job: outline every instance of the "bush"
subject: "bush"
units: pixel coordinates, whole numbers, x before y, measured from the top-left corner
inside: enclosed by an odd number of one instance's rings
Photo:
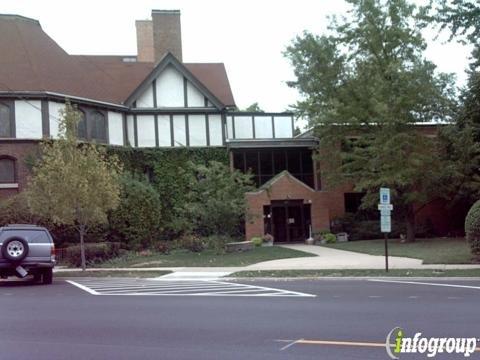
[[[176,247],[179,248],[185,249],[195,253],[200,252],[202,252],[205,248],[205,244],[203,240],[199,237],[197,235],[191,234],[186,234],[176,241]]]
[[[216,254],[223,254],[225,251],[225,244],[232,241],[232,239],[228,237],[219,235],[212,235],[203,239],[203,242],[208,249],[214,250]]]
[[[171,249],[171,242],[167,241],[158,241],[154,243],[153,248],[156,252],[164,254],[169,254]]]
[[[110,213],[109,220],[111,233],[114,240],[123,242],[131,249],[138,249],[151,247],[159,236],[161,221],[161,203],[159,195],[149,183],[135,179],[130,176],[124,176],[121,182],[122,187],[120,203],[117,209]]]
[[[87,264],[97,264],[116,257],[120,255],[121,251],[120,243],[113,243],[104,242],[100,243],[85,243],[85,252]],[[63,257],[60,261],[68,266],[81,267],[81,258],[80,245],[74,245],[63,249]]]
[[[330,233],[327,233],[322,235],[323,238],[327,244],[331,244],[336,243],[336,236],[334,234]]]
[[[255,247],[260,247],[262,245],[263,241],[263,239],[259,237],[252,237],[251,240]]]
[[[466,217],[465,222],[465,228],[466,238],[471,250],[471,253],[477,256],[480,256],[480,199],[471,207]]]
[[[348,214],[343,217],[334,220],[335,224],[335,232],[346,232],[349,236],[349,241],[363,240],[378,239],[383,238],[384,234],[380,230],[380,220],[359,220],[352,214]],[[393,238],[398,238],[402,234],[406,234],[405,224],[392,218],[392,232],[388,235]]]

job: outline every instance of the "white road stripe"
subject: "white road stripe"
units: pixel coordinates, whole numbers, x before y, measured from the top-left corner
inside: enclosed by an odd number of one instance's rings
[[[89,293],[93,295],[99,295],[99,293],[85,286],[70,280],[67,280],[65,281]]]
[[[123,280],[119,281],[109,279],[101,280],[82,280],[74,281],[66,280],[71,284],[80,288],[94,295],[110,295],[114,296],[139,295],[190,296],[264,296],[280,297],[284,296],[295,297],[315,297],[315,295],[280,289],[244,284],[226,282],[213,280],[182,281],[174,280],[144,280],[132,279],[131,282]]]
[[[432,286],[447,287],[462,288],[475,289],[480,290],[480,286],[461,285],[455,284],[434,283],[420,282],[409,281],[391,280],[370,279],[367,281],[376,282],[391,283],[406,284],[421,285]]]

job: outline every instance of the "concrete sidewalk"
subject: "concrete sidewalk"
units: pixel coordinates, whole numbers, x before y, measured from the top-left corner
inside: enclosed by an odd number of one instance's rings
[[[385,257],[366,254],[311,245],[296,244],[294,245],[284,245],[285,248],[307,252],[317,255],[312,257],[282,259],[262,262],[245,267],[245,270],[290,270],[294,269],[298,270],[339,269],[385,269]],[[480,268],[480,265],[470,264],[431,264],[425,265],[422,260],[410,258],[389,256],[389,268],[394,269],[471,269]]]
[[[165,275],[164,278],[179,279],[206,279],[210,280],[226,276],[239,271],[272,270],[299,270],[346,269],[385,269],[385,260],[384,256],[377,256],[311,245],[296,244],[294,245],[283,245],[283,247],[295,250],[311,253],[312,257],[291,258],[274,260],[262,262],[242,267],[162,267],[140,268],[89,268],[88,271],[172,271],[172,274]],[[459,269],[480,269],[480,265],[468,264],[432,264],[426,265],[422,264],[422,260],[403,257],[389,257],[389,267],[392,269],[436,269],[440,270]],[[56,271],[77,271],[80,269],[67,269],[57,268]]]

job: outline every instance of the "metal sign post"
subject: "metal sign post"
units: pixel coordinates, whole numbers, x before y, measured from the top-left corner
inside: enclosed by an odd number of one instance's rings
[[[380,220],[381,232],[384,233],[385,253],[385,269],[387,273],[389,271],[388,258],[388,233],[391,232],[391,211],[393,210],[393,206],[390,202],[390,188],[380,188],[380,204],[378,205],[378,209],[380,212]]]

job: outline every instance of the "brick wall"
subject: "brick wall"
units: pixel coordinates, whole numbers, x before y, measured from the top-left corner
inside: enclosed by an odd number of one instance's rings
[[[30,171],[26,163],[26,159],[31,156],[36,156],[38,153],[38,141],[6,140],[0,140],[0,156],[8,156],[14,158],[16,161],[15,165],[16,167],[16,174],[18,186],[18,189],[0,189],[0,200],[16,194],[26,188]]]
[[[248,217],[246,223],[246,239],[248,240],[255,236],[262,236],[264,232],[263,206],[270,205],[272,200],[303,199],[304,204],[311,204],[311,212],[312,230],[316,231],[330,228],[330,222],[334,218],[345,214],[343,192],[341,191],[315,191],[302,183],[289,174],[285,174],[272,183],[268,189],[255,192],[251,192],[246,194],[248,209]]]

